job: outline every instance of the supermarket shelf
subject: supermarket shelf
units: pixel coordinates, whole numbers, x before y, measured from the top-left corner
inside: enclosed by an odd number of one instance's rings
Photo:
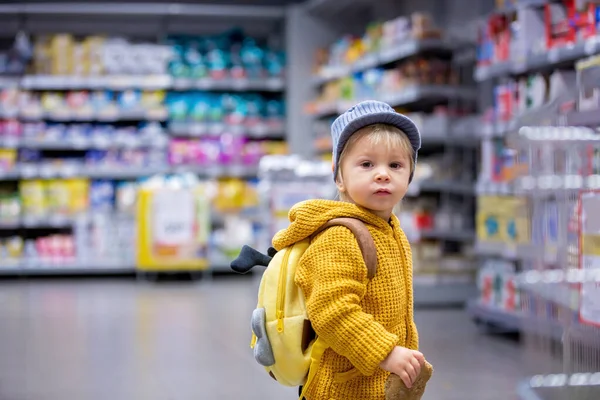
[[[502,242],[477,242],[475,246],[475,253],[482,257],[496,257],[514,261],[519,260],[531,260],[540,253],[534,251],[528,246],[524,245],[512,246]]]
[[[585,41],[568,46],[552,49],[542,54],[530,55],[526,57],[521,61],[509,61],[487,66],[480,66],[476,68],[475,74],[475,78],[478,82],[509,75],[518,74],[550,68],[559,64],[576,61],[577,60],[600,52],[600,42],[598,38],[594,37]]]
[[[45,139],[41,140],[31,139],[7,138],[0,138],[0,147],[5,148],[25,148],[43,150],[81,150],[119,148],[125,149],[146,148],[152,147],[157,148],[165,148],[168,143],[167,137],[158,137],[147,140],[138,138],[125,138],[122,140],[111,138],[87,138],[57,139],[51,140]]]
[[[168,119],[168,112],[166,108],[161,108],[154,110],[145,110],[141,109],[125,110],[118,110],[108,113],[99,113],[91,111],[87,112],[70,112],[67,110],[62,110],[58,112],[45,112],[41,111],[21,112],[17,117],[22,120],[28,122],[46,121],[63,122],[80,122],[89,121],[106,122],[129,121],[164,121]]]
[[[20,83],[20,79],[18,77],[6,76],[0,76],[0,89],[18,87]]]
[[[239,134],[242,135],[247,134],[251,137],[258,138],[283,138],[285,135],[285,125],[283,121],[272,124],[261,122],[252,126],[236,125],[221,123],[205,123],[183,122],[171,122],[169,125],[169,132],[174,136],[186,136],[219,135],[225,133]]]
[[[168,89],[179,90],[231,91],[254,91],[275,92],[282,91],[285,85],[284,80],[280,78],[252,79],[212,79],[208,78],[196,79],[181,79],[172,77],[168,75],[151,75],[137,76],[133,75],[103,76],[65,76],[43,75],[30,75],[22,78],[20,84],[21,88],[32,90],[70,90],[93,89],[125,90],[130,89],[153,90],[164,90]]]
[[[163,167],[117,168],[87,167],[80,168],[70,167],[50,167],[24,166],[15,171],[5,172],[0,172],[0,181],[7,181],[21,179],[46,179],[69,178],[112,179],[117,180],[121,179],[125,180],[141,178],[161,174],[173,174],[190,173],[210,178],[223,177],[256,177],[258,168],[250,166],[240,166],[222,167],[218,166],[208,167],[195,166]]]
[[[414,283],[414,303],[415,307],[463,305],[470,299],[477,295],[477,289],[475,284],[463,283],[449,283],[445,284],[441,283],[431,285]]]
[[[145,3],[120,3],[111,2],[107,3],[94,3],[90,4],[80,3],[29,3],[0,5],[0,14],[37,15],[115,15],[171,17],[172,16],[203,17],[212,17],[274,19],[280,19],[285,17],[285,8],[274,6],[256,6],[234,5],[210,4]]]
[[[514,332],[519,332],[521,328],[521,318],[518,314],[496,309],[480,304],[479,300],[475,299],[471,299],[467,305],[467,311],[474,319],[488,323],[497,326],[505,333]]]
[[[422,231],[420,235],[422,239],[437,240],[451,241],[458,242],[469,242],[473,241],[475,237],[475,233],[473,231],[449,230],[431,229],[433,230]]]
[[[463,183],[464,182],[442,181],[437,181],[428,180],[420,182],[413,182],[409,189],[409,193],[406,195],[417,195],[424,192],[441,192],[469,196],[474,195],[475,192],[473,184]]]
[[[221,80],[209,79],[200,79],[196,80],[184,79],[173,79],[168,87],[175,90],[194,90],[217,91],[250,91],[273,92],[283,91],[285,86],[284,80],[280,78],[269,78],[267,79],[225,79]]]
[[[355,73],[387,64],[425,52],[430,51],[451,52],[452,48],[451,44],[440,39],[425,39],[423,40],[408,40],[401,44],[386,49],[382,49],[376,53],[368,55],[351,65],[331,67],[326,69],[313,78],[313,84],[318,87],[330,81],[343,78]]]
[[[520,381],[517,387],[517,394],[520,400],[545,400],[531,387],[531,383],[529,379]]]
[[[398,90],[397,92],[385,94],[378,99],[387,103],[394,107],[406,107],[420,105],[434,104],[440,102],[452,100],[458,100],[473,101],[476,97],[476,91],[469,88],[449,85],[414,85]],[[360,101],[359,99],[350,101],[345,100],[331,103],[325,103],[318,106],[316,112],[312,115],[317,118],[321,118],[341,114]]]
[[[592,110],[578,111],[566,114],[566,126],[583,126],[596,127],[600,126],[600,110],[596,109],[597,110]]]

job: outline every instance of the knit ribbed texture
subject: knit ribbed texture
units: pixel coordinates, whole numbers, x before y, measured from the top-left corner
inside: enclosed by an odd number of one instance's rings
[[[397,112],[390,106],[384,102],[369,100],[357,104],[339,116],[333,123],[331,128],[332,142],[333,146],[334,180],[337,175],[338,170],[339,158],[348,139],[357,131],[369,125],[379,123],[392,125],[403,131],[409,139],[414,151],[414,162],[416,166],[418,151],[421,145],[421,141],[420,134],[416,125],[411,119]],[[412,180],[412,173],[409,179]]]
[[[383,400],[385,382],[389,374],[378,366],[396,345],[418,349],[418,335],[413,319],[412,260],[409,244],[399,225],[398,220],[394,215],[389,223],[360,207],[349,203],[326,200],[311,200],[297,204],[290,212],[290,226],[276,235],[273,240],[273,246],[278,250],[311,235],[317,228],[330,219],[338,217],[355,217],[366,223],[377,247],[378,269],[375,278],[368,281],[366,268],[356,238],[349,229],[339,226],[330,228],[316,236],[300,261],[295,281],[305,294],[307,310],[315,331],[330,347],[324,354],[315,380],[306,394],[306,400]]]

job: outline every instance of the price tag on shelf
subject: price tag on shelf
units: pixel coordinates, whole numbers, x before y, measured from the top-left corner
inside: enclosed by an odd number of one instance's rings
[[[175,246],[190,243],[194,238],[194,199],[193,194],[189,191],[180,191],[162,190],[156,192],[153,197],[152,211],[153,217],[152,229],[155,242],[162,245]]]
[[[584,46],[584,51],[586,55],[592,55],[596,53],[597,52],[598,44],[600,38],[596,36],[595,36],[586,40]]]
[[[38,176],[38,168],[34,165],[30,165],[26,164],[21,166],[21,175],[26,179],[34,178]]]
[[[267,78],[266,85],[267,89],[274,90],[278,90],[282,88],[283,87],[283,83],[282,79],[278,78],[269,78],[268,80]]]
[[[552,48],[547,52],[548,60],[549,62],[553,64],[557,63],[559,60],[559,48]]]

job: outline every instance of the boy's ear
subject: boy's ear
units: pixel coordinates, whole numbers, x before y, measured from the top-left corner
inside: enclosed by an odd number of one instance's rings
[[[344,193],[345,191],[345,186],[341,177],[342,176],[338,176],[335,181],[336,186],[338,190],[340,193]]]

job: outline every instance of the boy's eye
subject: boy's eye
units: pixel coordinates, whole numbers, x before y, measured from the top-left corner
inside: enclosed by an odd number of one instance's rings
[[[391,163],[390,166],[392,169],[398,169],[402,167],[402,164],[398,163]]]
[[[372,165],[372,163],[368,161],[364,161],[366,162],[362,162],[361,165],[362,167],[367,168],[371,167]]]

